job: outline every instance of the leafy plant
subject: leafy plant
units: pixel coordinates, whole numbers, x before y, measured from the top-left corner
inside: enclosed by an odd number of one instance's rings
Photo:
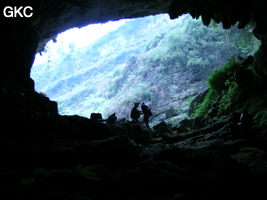
[[[31,177],[26,177],[28,178],[24,178],[22,181],[22,185],[24,186],[28,186],[35,182],[35,179]]]
[[[234,72],[236,67],[239,66],[240,62],[231,60],[229,60],[229,62],[222,68],[218,70],[215,70],[211,75],[210,73],[210,77],[207,81],[207,85],[213,90],[218,91],[225,90],[234,80]]]
[[[218,116],[221,116],[225,114],[229,114],[231,111],[231,106],[233,102],[233,99],[237,97],[238,86],[236,82],[234,77],[236,68],[240,66],[240,62],[229,60],[229,62],[222,68],[218,70],[217,70],[212,74],[210,74],[210,78],[208,79],[207,84],[210,88],[208,92],[205,97],[204,101],[200,104],[195,105],[191,105],[195,108],[195,110],[191,117],[195,117],[199,114],[206,115],[210,112],[209,111],[212,106],[216,105],[218,110]]]
[[[204,26],[201,19],[193,19],[187,14],[176,20],[167,21],[168,16],[159,16],[137,19],[128,21],[118,29],[107,34],[98,40],[85,47],[78,49],[71,47],[74,51],[70,54],[65,54],[56,60],[51,60],[51,67],[45,71],[46,64],[34,67],[31,74],[36,84],[36,89],[43,91],[52,99],[58,102],[60,114],[76,114],[87,117],[93,112],[101,112],[105,118],[110,114],[116,112],[119,117],[127,117],[133,102],[142,100],[149,101],[154,108],[159,109],[168,100],[180,92],[179,73],[185,71],[195,74],[199,71],[205,72],[205,81],[208,73],[214,72],[208,83],[212,89],[207,95],[207,99],[200,105],[195,105],[195,112],[206,113],[213,104],[220,102],[224,105],[220,107],[222,113],[227,111],[231,101],[231,95],[236,89],[232,79],[227,79],[234,76],[230,69],[218,70],[227,63],[228,58],[251,55],[258,49],[259,43],[251,32],[254,26],[250,25],[241,30],[237,29],[235,24],[232,29],[224,30],[221,24],[212,22],[210,26]],[[50,50],[48,45],[46,51]]]
[[[94,171],[95,168],[92,166],[84,166],[81,164],[80,164],[76,166],[75,171],[75,172],[85,176],[91,176],[95,177],[96,175],[96,173]]]
[[[23,187],[25,187],[29,186],[35,182],[37,180],[33,177],[27,177],[23,179],[21,183]],[[43,168],[35,168],[34,171],[35,174],[38,174],[42,176],[46,176],[51,172]]]

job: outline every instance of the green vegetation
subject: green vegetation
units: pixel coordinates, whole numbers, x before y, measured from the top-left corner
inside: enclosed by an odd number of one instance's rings
[[[43,91],[49,98],[58,102],[60,114],[77,114],[82,116],[89,117],[91,112],[101,112],[104,118],[115,112],[118,117],[128,117],[131,108],[135,101],[145,101],[152,107],[153,115],[152,120],[159,121],[169,119],[171,123],[177,119],[171,119],[175,114],[184,116],[196,92],[201,92],[208,87],[204,84],[208,79],[208,74],[214,73],[207,83],[212,88],[207,96],[212,97],[201,105],[196,105],[196,113],[206,113],[209,107],[214,103],[221,102],[220,113],[229,111],[230,103],[237,89],[235,83],[228,77],[233,77],[231,70],[236,64],[233,60],[227,65],[228,59],[236,60],[237,57],[246,57],[255,53],[260,44],[258,40],[252,36],[253,24],[249,24],[242,30],[237,29],[236,25],[228,30],[223,30],[222,25],[212,22],[210,26],[204,26],[201,20],[192,19],[189,15],[185,15],[175,20],[169,20],[167,15],[160,15],[143,18],[138,18],[127,22],[116,30],[109,33],[86,47],[74,51],[75,43],[68,46],[72,50],[71,54],[62,54],[57,60],[49,60],[49,63],[33,67],[31,75],[35,82],[37,91]],[[170,115],[166,113],[166,106],[175,112]],[[189,90],[193,96],[183,97]],[[223,75],[223,79],[219,78]]]
[[[94,171],[95,168],[92,166],[84,166],[81,164],[80,164],[76,166],[75,171],[77,173],[84,176],[88,176],[95,177],[96,175],[96,173]]]
[[[192,115],[191,117],[194,117],[199,114],[206,116],[209,114],[210,108],[215,107],[217,107],[218,110],[217,117],[224,115],[229,115],[233,110],[231,109],[232,103],[236,101],[234,100],[236,99],[239,92],[239,89],[235,79],[235,74],[236,70],[240,67],[240,62],[230,60],[224,67],[218,70],[215,70],[214,73],[210,74],[210,78],[208,79],[207,84],[209,86],[209,90],[204,100],[201,104],[191,105],[195,107],[195,111]]]

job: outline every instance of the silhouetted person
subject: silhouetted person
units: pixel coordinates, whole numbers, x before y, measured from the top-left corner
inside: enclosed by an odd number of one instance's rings
[[[114,113],[108,117],[108,120],[113,123],[115,123],[117,120],[116,114]]]
[[[240,132],[240,128],[238,124],[240,119],[240,115],[241,116],[239,113],[235,112],[234,111],[231,115],[227,125],[225,127],[228,129],[229,133],[233,134],[234,135],[238,134]]]
[[[248,113],[246,109],[245,108],[241,115],[235,111],[232,115],[226,127],[231,134],[236,135],[245,134],[249,134],[250,132],[250,127],[252,120],[252,115]]]
[[[149,118],[151,115],[152,117],[152,113],[150,108],[144,103],[142,103],[141,108],[144,115],[144,119],[143,120],[148,128],[149,128],[149,122],[148,124]]]
[[[138,122],[138,119],[141,117],[139,116],[143,113],[139,110],[138,111],[138,107],[140,103],[134,103],[134,106],[131,111],[130,117],[131,117],[133,122]]]
[[[240,122],[238,124],[240,128],[241,133],[245,134],[249,134],[250,132],[250,126],[252,122],[252,115],[247,112],[247,109],[244,109],[240,117]]]

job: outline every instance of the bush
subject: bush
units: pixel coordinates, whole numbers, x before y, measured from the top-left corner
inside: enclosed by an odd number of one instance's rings
[[[219,70],[217,70],[212,74],[211,74],[209,80],[208,78],[207,84],[210,88],[204,99],[204,101],[200,104],[193,104],[190,106],[194,108],[194,112],[192,113],[191,117],[195,117],[199,114],[206,116],[207,116],[212,106],[216,106],[218,112],[217,113],[217,117],[219,117],[225,114],[229,114],[231,111],[231,109],[233,101],[236,97],[236,95],[238,91],[238,86],[235,80],[235,72],[237,67],[239,67],[240,63],[240,62],[230,60],[224,67]]]
[[[207,84],[211,89],[219,92],[220,91],[227,89],[227,88],[234,80],[234,74],[236,67],[238,67],[240,63],[240,62],[229,60],[229,62],[222,68],[218,70],[215,70],[214,73],[210,74],[210,78],[208,79]]]

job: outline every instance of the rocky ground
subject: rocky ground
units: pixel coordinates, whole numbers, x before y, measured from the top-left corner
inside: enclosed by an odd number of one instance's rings
[[[25,199],[29,200],[76,199],[86,200],[119,199],[135,200],[140,199],[149,200],[181,200],[242,199],[266,199],[265,191],[267,174],[267,153],[265,130],[253,127],[249,135],[240,135],[234,136],[228,133],[224,125],[228,120],[214,121],[204,126],[181,132],[163,123],[148,131],[142,124],[133,124],[129,122],[120,122],[114,124],[104,120],[93,120],[77,116],[42,115],[36,112],[9,112],[0,114],[2,127],[0,145],[1,164],[0,169],[0,199]]]

